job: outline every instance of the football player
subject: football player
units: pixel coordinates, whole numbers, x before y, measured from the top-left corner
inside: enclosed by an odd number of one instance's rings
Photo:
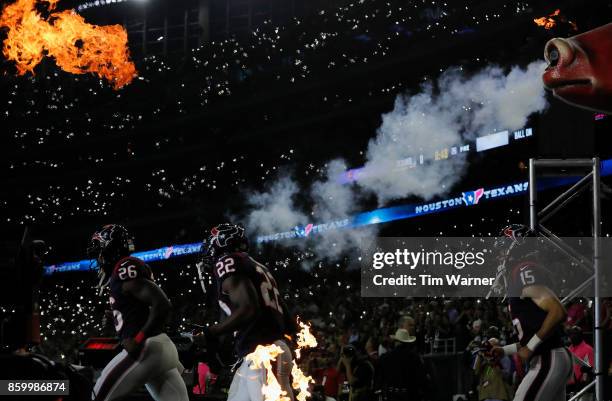
[[[196,342],[201,341],[211,344],[221,335],[234,334],[235,353],[237,357],[243,359],[233,378],[229,391],[228,401],[263,401],[262,387],[266,382],[266,369],[253,369],[253,363],[243,358],[255,350],[258,345],[267,345],[276,344],[284,351],[276,359],[275,375],[282,389],[290,400],[294,399],[291,387],[292,353],[284,336],[296,333],[295,322],[289,315],[280,296],[275,279],[267,268],[247,254],[248,246],[244,228],[239,225],[225,223],[212,228],[208,237],[202,245],[202,259],[198,266],[198,274],[203,277],[202,269],[212,274],[218,304],[226,317],[221,323],[205,328],[203,334],[195,338]]]
[[[522,360],[529,363],[529,369],[519,386],[514,397],[514,401],[565,401],[565,388],[572,371],[572,363],[569,351],[564,347],[562,342],[563,326],[566,316],[565,309],[555,294],[549,287],[545,268],[537,262],[537,251],[526,238],[536,236],[529,228],[523,225],[514,224],[504,228],[496,245],[502,249],[500,254],[502,263],[493,291],[500,296],[508,296],[508,306],[514,328],[518,336],[518,342],[493,348],[492,353],[497,356],[518,354]]]
[[[177,349],[168,336],[163,332],[163,328],[169,317],[171,310],[170,302],[162,290],[155,284],[150,268],[141,260],[129,255],[134,249],[132,238],[123,226],[111,224],[94,233],[87,253],[97,260],[100,280],[98,286],[101,294],[105,286],[110,288],[110,301],[115,329],[120,338],[123,349],[104,369],[93,390],[92,399],[96,401],[121,399],[145,385],[148,391],[156,401],[188,401],[188,395],[185,384],[181,376],[183,368],[179,361]]]

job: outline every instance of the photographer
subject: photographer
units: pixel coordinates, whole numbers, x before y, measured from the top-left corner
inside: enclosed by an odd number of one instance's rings
[[[360,354],[354,345],[347,345],[342,350],[341,357],[339,363],[339,370],[343,369],[346,375],[350,390],[348,401],[370,401],[374,399],[373,390],[374,368],[368,358]]]
[[[475,357],[473,367],[475,374],[478,378],[478,401],[504,401],[511,400],[512,396],[509,389],[508,380],[511,374],[511,362],[507,355],[500,358],[496,358],[489,352],[492,347],[499,346],[499,341],[496,337],[491,337],[483,343],[481,347],[474,349]]]

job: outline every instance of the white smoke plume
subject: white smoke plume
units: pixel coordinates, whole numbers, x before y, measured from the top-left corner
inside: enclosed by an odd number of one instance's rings
[[[328,163],[326,177],[312,184],[309,189],[302,189],[290,178],[285,176],[271,186],[268,191],[248,195],[250,211],[246,220],[252,234],[262,235],[286,231],[309,222],[321,223],[341,219],[360,211],[360,198],[364,195],[376,195],[380,206],[391,200],[417,196],[425,200],[444,195],[461,179],[467,168],[467,161],[464,154],[449,155],[447,160],[434,161],[435,151],[454,147],[480,136],[503,130],[514,130],[524,127],[530,114],[544,110],[547,106],[541,75],[544,68],[544,62],[535,62],[523,69],[514,66],[507,74],[500,67],[488,67],[469,77],[456,68],[444,72],[436,82],[422,85],[418,93],[398,96],[393,110],[382,116],[382,124],[368,146],[365,165],[359,180],[353,184],[342,184],[338,179],[347,168],[340,159]],[[329,231],[315,235],[311,245],[319,258],[334,258],[359,245],[364,238],[373,238],[377,232],[375,225],[365,229]],[[410,168],[398,168],[398,161],[412,157],[415,161],[421,153],[426,157],[423,163]],[[296,196],[305,196],[313,206],[312,211],[301,210],[296,203]]]
[[[310,196],[313,202],[313,219],[318,222],[329,222],[349,217],[353,214],[359,212],[360,199],[362,195],[357,187],[353,185],[342,185],[339,181],[339,177],[348,169],[343,160],[335,160],[327,164],[326,174],[323,180],[317,181],[311,187]],[[347,230],[330,230],[321,233],[309,244],[316,257],[334,260],[350,249],[359,249],[366,241],[375,239],[378,229],[375,225],[357,229]]]
[[[246,218],[247,228],[252,234],[261,234],[282,232],[307,221],[306,215],[296,208],[295,201],[300,191],[296,182],[290,177],[285,175],[275,182],[264,192],[258,192],[250,194],[247,198],[248,206],[250,212]]]
[[[425,83],[417,95],[401,95],[397,97],[393,111],[384,115],[376,137],[371,140],[368,147],[365,173],[358,183],[364,190],[371,191],[378,197],[379,203],[383,204],[390,200],[415,195],[425,199],[446,194],[461,178],[467,166],[464,154],[455,155],[442,162],[431,160],[436,151],[460,145],[468,140],[505,129],[514,130],[523,127],[532,113],[544,111],[547,104],[541,78],[545,63],[534,62],[525,69],[515,67],[506,75],[500,67],[488,67],[468,79],[457,69],[446,70],[435,84]],[[422,154],[430,158],[423,164],[410,169],[397,170],[397,161]]]

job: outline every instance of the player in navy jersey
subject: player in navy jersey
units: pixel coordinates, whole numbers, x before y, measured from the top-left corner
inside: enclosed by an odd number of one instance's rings
[[[518,387],[514,401],[565,401],[565,388],[572,371],[572,361],[568,350],[563,347],[562,339],[563,331],[562,326],[566,316],[566,311],[554,292],[550,289],[549,274],[545,267],[538,263],[538,253],[527,239],[535,234],[525,226],[514,224],[503,229],[500,239],[496,245],[501,248],[502,267],[499,272],[494,290],[499,295],[508,296],[508,307],[519,342],[494,348],[492,352],[498,356],[504,355],[518,354],[522,360],[529,363],[529,370]]]
[[[101,294],[107,286],[110,291],[110,305],[117,334],[120,338],[123,349],[104,369],[93,390],[92,401],[107,401],[121,399],[144,385],[155,401],[188,401],[188,396],[185,384],[181,376],[183,368],[179,361],[176,347],[163,331],[163,327],[170,316],[171,305],[165,294],[154,282],[150,268],[142,260],[128,255],[134,250],[133,241],[125,228],[119,225],[111,224],[94,233],[88,251],[89,255],[97,260],[100,280],[98,287]]]
[[[295,334],[295,322],[289,315],[280,296],[276,281],[268,269],[248,255],[248,243],[242,226],[225,223],[213,228],[202,246],[202,263],[198,265],[212,275],[218,303],[226,318],[219,324],[206,328],[198,340],[213,343],[218,336],[235,333],[235,350],[237,358],[243,358],[261,345],[277,344],[284,352],[277,357],[275,369],[275,376],[288,397],[293,400],[290,377],[292,368],[292,354],[284,336]],[[228,401],[263,401],[262,387],[265,383],[265,369],[252,369],[252,363],[244,360],[235,374],[230,387]]]

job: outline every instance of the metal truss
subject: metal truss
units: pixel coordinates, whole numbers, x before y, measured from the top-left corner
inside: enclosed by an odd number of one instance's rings
[[[595,386],[595,401],[604,401],[603,394],[603,365],[602,342],[603,329],[599,324],[601,305],[600,291],[601,225],[601,202],[600,161],[598,157],[590,159],[529,159],[529,206],[530,228],[548,240],[550,244],[563,253],[580,267],[590,273],[590,277],[560,301],[564,304],[581,293],[592,284],[594,285],[594,365],[595,379],[587,387],[570,399],[570,401],[577,399],[590,388]],[[593,246],[592,255],[583,255],[543,225],[559,211],[567,207],[575,199],[591,187],[592,201],[592,228]],[[559,172],[559,169],[570,169],[579,171],[585,175],[576,183],[539,211],[537,205],[537,177],[543,173],[549,175],[566,175]]]

